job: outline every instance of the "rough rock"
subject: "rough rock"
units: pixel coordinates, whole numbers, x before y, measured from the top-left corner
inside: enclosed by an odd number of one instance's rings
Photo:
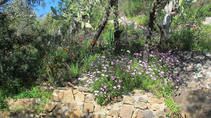
[[[143,102],[138,102],[134,105],[135,107],[135,108],[143,110],[148,109],[148,104]]]
[[[123,103],[126,104],[131,104],[129,105],[134,104],[134,102],[135,102],[133,98],[129,96],[124,96],[123,99]]]
[[[52,102],[47,104],[46,104],[44,108],[45,111],[50,112],[51,112],[56,108],[57,104],[58,103]]]
[[[155,117],[152,111],[148,110],[146,110],[142,112],[143,114],[143,118],[155,118]]]
[[[14,99],[11,99],[7,100],[8,105],[10,110],[14,111],[13,110],[23,109],[30,108],[39,103],[40,100],[38,99],[20,99],[16,100]]]
[[[121,109],[120,110],[119,116],[122,118],[131,118],[134,110],[134,107],[131,105],[123,105]]]
[[[144,112],[138,109],[134,112],[134,113],[132,117],[133,118],[144,118],[143,113]]]
[[[81,92],[79,92],[74,95],[75,96],[75,100],[79,101],[80,102],[84,102],[85,98],[84,94]]]
[[[90,102],[88,103],[84,103],[84,112],[88,112],[89,113],[94,111],[94,104]]]

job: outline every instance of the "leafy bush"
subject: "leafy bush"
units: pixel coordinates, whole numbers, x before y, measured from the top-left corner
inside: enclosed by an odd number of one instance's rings
[[[144,15],[140,16],[136,16],[131,18],[131,20],[132,20],[139,25],[146,26],[148,22],[148,17]]]
[[[170,109],[172,113],[179,113],[180,109],[180,108],[171,97],[167,97],[165,100],[165,105]]]
[[[147,11],[149,11],[150,6],[153,0],[146,0],[148,1],[144,0],[123,0],[121,1],[120,2],[120,10],[124,12],[125,15],[130,17],[132,16],[136,16],[142,14],[148,14]]]
[[[0,50],[0,83],[1,87],[5,87],[12,90],[15,93],[17,93],[19,89],[17,88],[26,87],[30,87],[31,84],[35,81],[38,76],[40,65],[41,62],[39,52],[37,48],[35,48],[35,46],[31,44],[21,44],[17,42],[14,40],[10,41],[6,40],[2,39],[4,40],[0,40],[1,49]]]
[[[12,97],[12,98],[16,99],[31,98],[41,98],[41,100],[45,101],[51,98],[51,92],[47,91],[44,90],[39,87],[32,87],[32,88],[28,90],[29,89],[25,90],[24,90],[20,93]]]
[[[211,37],[210,33],[211,31],[211,26],[207,25],[209,26],[202,26],[202,31],[200,32],[202,32],[200,36],[200,39],[199,39],[197,44],[195,45],[194,49],[202,51],[211,51],[211,45],[210,47],[211,43]]]
[[[70,64],[72,65],[69,67],[70,76],[74,78],[77,78],[78,77],[80,73],[80,69],[78,63],[74,64]]]
[[[7,108],[7,102],[6,104],[5,98],[7,97],[5,91],[4,92],[1,88],[0,91],[0,110],[3,109]]]
[[[82,63],[82,67],[81,68],[83,72],[86,72],[90,70],[91,65],[93,65],[93,62],[97,59],[98,55],[99,54],[94,54],[96,55],[91,55],[85,56],[81,63]]]
[[[197,35],[197,31],[195,31],[191,29],[182,29],[174,32],[173,33],[170,38],[169,41],[169,45],[171,45],[167,48],[171,49],[184,50],[192,50],[195,43],[197,43],[198,39],[199,41],[199,36]]]
[[[17,99],[30,98],[39,98],[40,100],[39,104],[34,105],[32,109],[33,109],[37,112],[39,113],[43,111],[44,109],[44,105],[45,105],[50,101],[52,94],[52,92],[47,90],[43,90],[42,88],[38,87],[33,87],[30,89],[24,90],[18,94],[14,96],[12,96],[13,99]],[[17,110],[19,110],[18,108]]]
[[[53,50],[46,55],[43,60],[42,67],[41,72],[40,70],[41,75],[40,79],[46,78],[44,79],[46,79],[51,83],[55,85],[61,85],[62,83],[62,81],[67,80],[69,76],[69,73],[66,65],[69,58],[68,53],[66,49],[61,47],[59,47],[55,50]]]

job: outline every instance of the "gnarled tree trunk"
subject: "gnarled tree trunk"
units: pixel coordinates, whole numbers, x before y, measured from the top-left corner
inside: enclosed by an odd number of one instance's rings
[[[179,0],[172,0],[167,4],[166,5],[164,9],[165,13],[165,15],[163,21],[161,25],[160,27],[159,25],[160,33],[160,43],[159,45],[161,49],[165,49],[166,47],[166,43],[169,38],[170,28],[172,21],[172,19],[176,14],[179,7]]]
[[[169,0],[154,0],[152,6],[152,8],[149,15],[148,30],[147,36],[146,37],[146,41],[144,46],[143,57],[143,61],[148,62],[150,43],[152,35],[152,31],[153,32],[156,19],[157,12],[161,9],[163,9],[166,4],[167,4]]]
[[[100,24],[97,31],[94,36],[94,39],[93,39],[91,44],[92,48],[95,46],[100,36],[106,25],[108,21],[109,15],[110,17],[111,8],[113,7],[115,0],[109,0],[109,4],[107,8],[106,9],[105,15],[104,15],[103,19]]]
[[[118,21],[119,17],[118,6],[118,3],[119,5],[118,0],[116,0],[114,3],[114,16],[115,14],[114,23],[114,31],[115,29],[114,33],[114,37],[115,51],[117,53],[121,50],[120,37],[122,31],[120,30],[119,25],[119,19]]]

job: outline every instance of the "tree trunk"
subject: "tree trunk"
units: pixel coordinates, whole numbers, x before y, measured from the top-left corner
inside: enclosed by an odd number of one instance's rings
[[[169,1],[170,0],[154,0],[152,6],[152,8],[149,15],[148,30],[147,36],[146,37],[146,41],[144,46],[143,57],[143,61],[148,62],[149,54],[149,50],[150,50],[149,48],[151,47],[150,43],[152,36],[152,32],[153,32],[156,19],[157,12],[161,9],[163,9]]]
[[[108,19],[110,15],[111,8],[112,8],[114,4],[113,4],[115,0],[109,0],[109,5],[107,9],[106,7],[106,11],[102,21],[101,22],[96,33],[95,32],[94,38],[91,43],[92,48],[95,46],[100,36],[106,25],[108,21]]]
[[[118,0],[116,0],[114,4],[114,16],[115,14],[114,23],[114,31],[115,29],[114,34],[114,39],[115,49],[115,53],[117,53],[121,50],[120,37],[122,31],[120,30],[119,26],[119,22],[118,17],[119,19],[118,5]]]
[[[167,47],[166,44],[169,38],[170,32],[170,28],[172,21],[172,19],[176,14],[179,7],[179,1],[177,0],[173,0],[171,1],[167,4],[166,5],[164,9],[165,13],[165,15],[162,23],[160,27],[159,27],[161,35],[160,36],[160,45],[159,47],[163,50],[164,48],[164,51]]]
[[[152,7],[152,10],[150,11],[149,18],[148,26],[148,30],[145,43],[144,46],[143,57],[143,61],[148,62],[149,54],[149,43],[151,39],[152,33],[153,28],[154,30],[154,23],[156,19],[156,14],[157,8],[156,10],[158,3],[157,5],[157,0],[154,0]]]

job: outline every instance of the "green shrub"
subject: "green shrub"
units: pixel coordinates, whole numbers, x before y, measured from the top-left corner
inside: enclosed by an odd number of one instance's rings
[[[175,102],[173,99],[174,98],[168,97],[166,98],[165,99],[165,105],[170,109],[172,113],[179,113],[180,112],[180,108]]]
[[[43,90],[42,88],[38,87],[33,87],[30,89],[24,90],[18,94],[14,96],[12,96],[13,99],[17,99],[30,98],[36,98],[40,99],[40,100],[39,104],[34,105],[32,108],[33,109],[38,113],[42,112],[44,109],[44,105],[46,105],[50,100],[52,96],[52,92],[51,91]],[[17,110],[19,110],[18,107]]]
[[[83,72],[85,72],[89,71],[91,66],[96,59],[97,59],[98,55],[99,54],[94,54],[96,55],[89,55],[85,57],[84,58],[81,63],[82,63],[82,67],[81,68]]]
[[[16,99],[31,98],[41,98],[42,101],[46,101],[50,99],[51,97],[52,92],[46,91],[42,89],[39,87],[33,87],[30,89],[24,90],[18,94],[12,97],[12,98]]]
[[[77,78],[78,77],[80,73],[80,69],[78,63],[74,64],[71,64],[70,68],[69,66],[68,69],[69,67],[70,76],[73,78]]]
[[[139,25],[143,25],[141,26],[145,25],[143,26],[147,25],[148,21],[148,17],[144,15],[140,16],[136,16],[131,18],[131,20],[132,20]]]
[[[17,93],[19,89],[19,88],[30,87],[39,75],[39,71],[41,62],[39,51],[38,49],[33,46],[35,45],[29,44],[22,44],[18,43],[14,40],[9,41],[9,40],[0,39],[0,86],[5,89],[10,89],[11,91],[12,92]]]
[[[69,71],[66,66],[69,58],[67,50],[64,48],[60,47],[55,50],[50,51],[43,59],[42,64],[42,69],[40,71],[41,74],[40,79],[46,78],[44,79],[46,79],[51,83],[55,85],[61,85],[63,81],[69,79]]]
[[[148,1],[144,0],[124,0],[120,1],[120,11],[123,11],[125,15],[129,17],[136,16],[142,14],[148,14],[148,12],[153,0],[146,0]]]
[[[211,51],[211,45],[210,47],[211,43],[211,33],[210,35],[211,30],[211,26],[207,25],[208,26],[202,26],[202,31],[200,32],[202,32],[200,36],[200,40],[199,38],[198,42],[194,47],[194,49],[201,51]]]
[[[173,33],[170,38],[169,41],[170,42],[169,45],[169,49],[185,50],[192,50],[195,43],[199,40],[198,37],[197,31],[195,31],[191,29],[185,28],[187,29],[183,29],[173,32]]]
[[[6,96],[7,98],[5,91],[4,92],[1,88],[0,90],[0,111],[2,109],[6,109],[7,108],[7,104],[5,100]]]

